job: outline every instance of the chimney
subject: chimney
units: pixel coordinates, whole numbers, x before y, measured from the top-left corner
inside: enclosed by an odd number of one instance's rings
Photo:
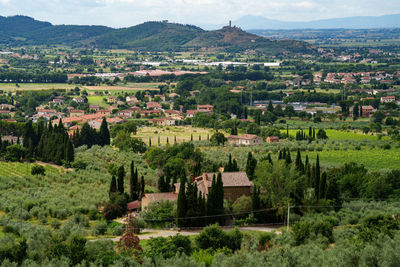
[[[229,22],[229,27],[231,27],[232,26],[231,19]]]

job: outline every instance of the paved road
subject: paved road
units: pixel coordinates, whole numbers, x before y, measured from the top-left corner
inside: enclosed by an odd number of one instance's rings
[[[142,232],[144,234],[140,234],[139,237],[142,240],[147,240],[151,238],[158,237],[166,237],[173,236],[177,234],[179,234],[185,236],[189,236],[196,235],[200,233],[202,229],[192,230],[180,230],[182,231],[174,230],[170,230],[148,229],[143,229]],[[244,231],[251,231],[270,232],[274,231],[278,229],[278,227],[258,227],[253,226],[249,227],[239,227],[239,230]],[[224,227],[223,230],[228,231],[232,230],[234,228],[232,227]],[[110,238],[111,240],[115,242],[119,241],[120,237],[115,237],[117,238]],[[94,241],[96,240],[91,240]]]

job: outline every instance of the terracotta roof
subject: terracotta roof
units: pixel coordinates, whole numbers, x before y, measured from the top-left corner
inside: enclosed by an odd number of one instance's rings
[[[141,201],[137,200],[132,202],[131,202],[127,204],[127,210],[129,210],[138,209],[141,205]]]

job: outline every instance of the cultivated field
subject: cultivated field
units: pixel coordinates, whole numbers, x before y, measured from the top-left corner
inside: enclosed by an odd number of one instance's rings
[[[142,139],[146,144],[149,144],[149,138],[153,146],[158,144],[158,139],[160,136],[160,144],[164,145],[167,144],[167,137],[170,144],[174,144],[176,136],[176,143],[187,142],[191,140],[192,135],[194,141],[203,140],[207,140],[207,136],[211,137],[214,132],[212,129],[197,128],[189,126],[180,126],[158,127],[155,126],[151,127],[145,127],[139,128],[135,137]]]
[[[0,177],[22,177],[27,175],[31,175],[31,169],[33,164],[28,163],[12,162],[4,162],[0,161]],[[45,166],[46,173],[57,173],[58,171],[57,169],[48,165]]]
[[[9,91],[23,91],[44,90],[65,89],[73,89],[78,85],[63,83],[22,83],[18,84],[18,86],[14,83],[0,83],[0,90]]]

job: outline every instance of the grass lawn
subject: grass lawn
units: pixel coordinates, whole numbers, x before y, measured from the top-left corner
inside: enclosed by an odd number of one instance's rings
[[[177,143],[187,142],[191,140],[191,135],[193,135],[193,140],[198,141],[200,135],[201,140],[207,140],[207,136],[211,137],[214,132],[212,129],[195,128],[190,126],[173,126],[159,127],[153,126],[155,127],[144,127],[138,128],[137,134],[133,137],[141,138],[147,145],[150,137],[152,145],[158,145],[158,137],[160,137],[160,144],[164,145],[167,144],[167,137],[170,144],[174,144],[175,136]]]
[[[18,84],[18,88],[15,83],[0,83],[0,90],[10,91],[23,90],[21,91],[42,90],[63,89],[73,89],[77,86],[73,84],[61,83],[22,83]]]

